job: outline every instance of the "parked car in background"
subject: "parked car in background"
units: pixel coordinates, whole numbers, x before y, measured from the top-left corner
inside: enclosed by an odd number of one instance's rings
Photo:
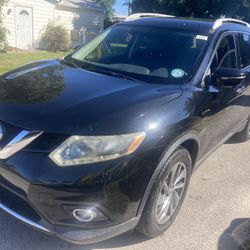
[[[240,142],[250,139],[250,102],[249,98],[250,42],[250,24],[232,19],[221,19],[210,22],[206,21],[182,19],[154,14],[135,14],[123,22],[113,26],[89,43],[63,59],[34,62],[5,74],[0,79],[0,118],[1,122],[0,159],[0,207],[8,213],[28,224],[44,232],[54,234],[65,240],[75,243],[86,244],[104,240],[136,228],[148,237],[154,237],[162,233],[171,225],[178,213],[184,200],[192,173],[209,155],[235,134]]]

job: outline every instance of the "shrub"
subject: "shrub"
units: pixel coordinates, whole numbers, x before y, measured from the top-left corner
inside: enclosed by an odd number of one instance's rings
[[[7,2],[6,0],[0,0],[0,51],[5,49],[5,48],[7,45],[6,34],[6,30],[3,26],[2,17],[2,10],[4,6]]]
[[[4,50],[7,46],[6,33],[6,29],[0,25],[0,51]]]
[[[41,49],[45,49],[46,50],[55,52],[60,51],[68,51],[69,47],[69,36],[65,28],[61,25],[57,25],[53,23],[49,23],[46,27],[46,28],[41,38],[40,45]]]

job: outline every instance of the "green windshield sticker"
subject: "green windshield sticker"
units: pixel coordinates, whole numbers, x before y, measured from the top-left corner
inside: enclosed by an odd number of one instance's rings
[[[185,72],[183,70],[179,69],[174,69],[173,71],[172,69],[171,75],[176,78],[180,78],[184,76],[185,74]]]

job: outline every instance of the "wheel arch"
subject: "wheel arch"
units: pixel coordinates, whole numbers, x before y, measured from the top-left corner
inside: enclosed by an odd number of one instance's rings
[[[192,138],[193,139],[189,139],[183,142],[180,146],[181,146],[186,149],[189,153],[191,157],[192,161],[192,167],[194,168],[195,165],[197,161],[199,150],[199,144],[196,140]]]
[[[200,139],[199,135],[195,132],[189,132],[184,134],[183,134],[176,139],[173,143],[171,143],[169,147],[165,150],[160,159],[161,159],[152,176],[143,195],[138,209],[137,216],[141,216],[152,188],[166,161],[181,145],[183,147],[190,153],[193,169],[195,165],[198,157],[200,145]]]

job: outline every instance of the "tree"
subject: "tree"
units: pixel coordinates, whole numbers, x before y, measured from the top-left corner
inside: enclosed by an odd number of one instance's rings
[[[127,6],[128,10],[128,15],[132,14],[131,13],[132,0],[126,0],[123,5],[123,6]]]
[[[113,7],[116,1],[117,0],[97,0],[97,2],[103,5],[106,9],[106,20],[110,20],[111,19],[114,12],[114,11]]]
[[[192,0],[132,0],[132,12],[156,12],[169,14],[179,16],[187,17],[210,18],[217,18],[223,16],[237,18],[245,20],[250,22],[250,1],[246,0]]]
[[[2,50],[6,47],[7,43],[6,38],[6,30],[3,25],[3,16],[2,18],[3,14],[2,11],[4,6],[7,2],[7,0],[0,0],[0,50]]]

